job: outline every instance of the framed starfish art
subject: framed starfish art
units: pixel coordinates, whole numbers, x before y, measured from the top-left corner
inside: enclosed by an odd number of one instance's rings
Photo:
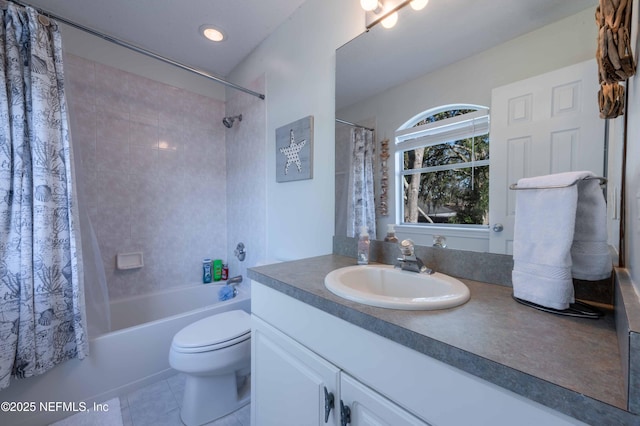
[[[313,175],[313,116],[308,116],[289,124],[276,129],[276,182],[284,182],[308,179],[312,179]]]

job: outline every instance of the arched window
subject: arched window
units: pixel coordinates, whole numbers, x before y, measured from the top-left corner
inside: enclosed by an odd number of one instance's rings
[[[397,194],[399,211],[398,218],[399,223],[409,223],[465,225],[488,225],[489,189],[489,108],[476,105],[449,105],[428,110],[407,121],[396,133],[396,155],[398,170]]]

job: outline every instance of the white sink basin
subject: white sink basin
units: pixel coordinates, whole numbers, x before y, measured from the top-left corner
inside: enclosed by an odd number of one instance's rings
[[[399,270],[390,265],[359,265],[341,268],[330,272],[325,278],[325,285],[332,293],[349,300],[373,306],[387,308],[406,310],[432,310],[449,308],[463,304],[469,300],[470,292],[466,285],[454,278],[437,272],[431,275]]]

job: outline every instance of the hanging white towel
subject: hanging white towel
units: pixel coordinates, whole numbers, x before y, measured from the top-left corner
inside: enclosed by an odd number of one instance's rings
[[[567,187],[548,189],[533,189],[517,191],[514,236],[514,266],[512,277],[515,297],[555,309],[566,309],[575,301],[572,277],[589,280],[606,278],[611,273],[611,261],[608,253],[606,239],[606,207],[597,179],[582,180],[587,177],[593,177],[594,173],[582,171],[562,173],[518,180],[518,188],[561,186]]]
[[[610,276],[612,269],[612,262],[607,241],[606,204],[601,188],[597,179],[592,179],[578,182],[578,202],[574,235],[571,251],[572,261],[572,274],[574,278],[591,281],[605,279]]]

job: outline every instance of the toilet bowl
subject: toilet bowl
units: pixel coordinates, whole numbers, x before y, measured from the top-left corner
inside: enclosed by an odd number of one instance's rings
[[[250,331],[250,315],[244,311],[234,310],[207,317],[185,327],[174,336],[169,353],[169,362],[172,368],[185,374],[186,378],[184,396],[181,411],[181,420],[188,426],[201,425],[215,420],[228,414],[249,403],[250,399],[250,380],[247,379],[250,373],[250,354],[251,350]]]

